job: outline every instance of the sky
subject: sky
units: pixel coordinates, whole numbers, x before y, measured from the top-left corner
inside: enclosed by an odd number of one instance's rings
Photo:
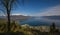
[[[27,1],[29,0],[24,0],[24,4],[20,3],[20,0],[19,1],[17,8],[16,5],[15,7],[16,9],[11,12],[12,15],[18,15],[31,16],[45,16],[56,15],[60,15],[60,0],[31,0]]]

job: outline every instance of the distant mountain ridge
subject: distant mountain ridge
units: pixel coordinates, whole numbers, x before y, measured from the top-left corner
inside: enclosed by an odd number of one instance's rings
[[[42,16],[42,18],[51,19],[56,20],[60,20],[60,15],[56,16]]]
[[[26,20],[31,18],[31,16],[27,16],[19,15],[12,15],[10,16],[11,18],[9,19],[14,20]],[[0,19],[7,19],[7,17],[5,16],[0,16]]]
[[[17,15],[12,15],[10,16],[12,20],[25,20],[34,18],[38,18],[37,17],[29,16]],[[58,15],[54,16],[41,16],[41,18],[49,19],[56,20],[60,20],[60,15],[56,16]],[[4,16],[0,16],[0,19],[6,19],[8,17]]]

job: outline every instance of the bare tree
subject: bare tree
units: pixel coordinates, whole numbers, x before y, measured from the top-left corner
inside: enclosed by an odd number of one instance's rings
[[[7,25],[8,29],[8,33],[10,30],[10,14],[12,10],[12,7],[13,9],[17,0],[0,0],[0,7],[2,7],[0,10],[4,12],[5,14],[6,12],[8,23],[8,27]],[[24,2],[24,0],[21,0],[21,2]]]

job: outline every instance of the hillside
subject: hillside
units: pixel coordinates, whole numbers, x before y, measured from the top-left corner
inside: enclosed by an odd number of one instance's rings
[[[10,18],[11,16],[11,20],[26,20],[31,18],[31,16],[27,16],[19,15],[11,15]],[[7,19],[7,17],[5,16],[0,16],[0,19]]]
[[[51,19],[56,20],[60,20],[60,16],[42,16],[42,18]]]

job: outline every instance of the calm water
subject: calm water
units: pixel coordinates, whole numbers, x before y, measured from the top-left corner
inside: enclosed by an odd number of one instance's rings
[[[60,21],[56,20],[52,20],[41,18],[32,18],[34,19],[30,19],[21,21],[20,22],[21,25],[28,24],[31,26],[42,26],[40,25],[46,26],[50,26],[54,21],[56,25],[56,26],[60,26]]]

